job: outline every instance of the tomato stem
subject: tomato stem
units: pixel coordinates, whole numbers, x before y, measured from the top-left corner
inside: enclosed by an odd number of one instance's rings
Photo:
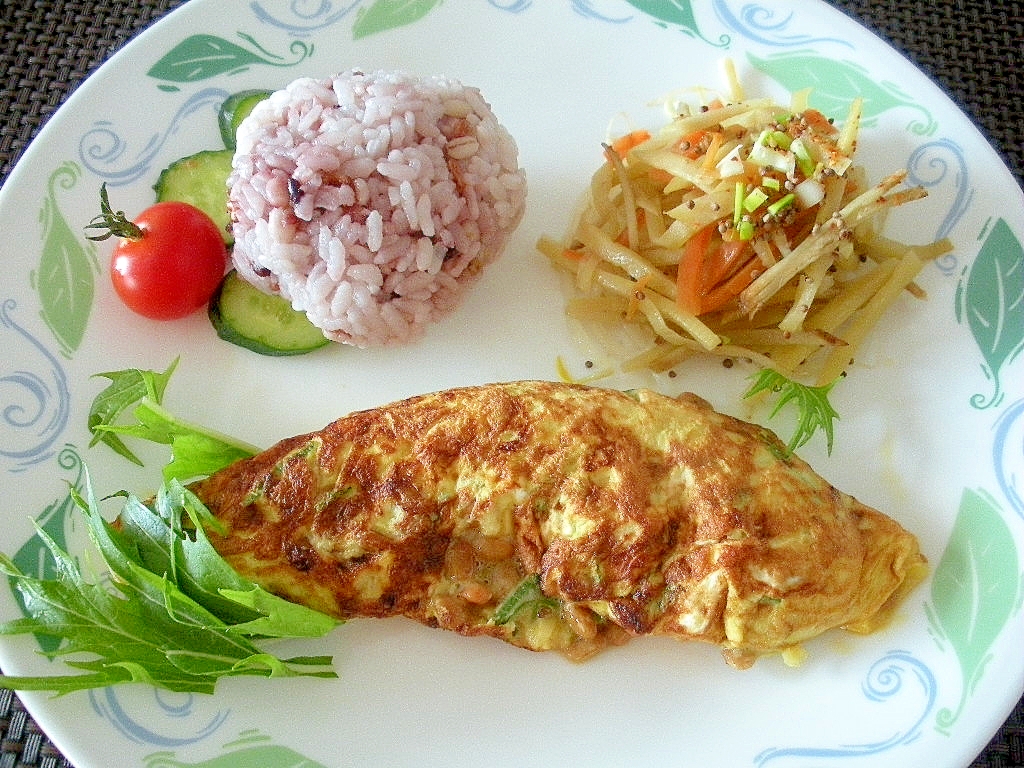
[[[110,204],[105,182],[100,187],[101,212],[91,220],[85,228],[87,230],[93,229],[101,231],[94,235],[86,235],[87,239],[95,241],[102,241],[114,236],[129,240],[141,240],[144,234],[143,230],[129,219],[123,211],[114,211]]]

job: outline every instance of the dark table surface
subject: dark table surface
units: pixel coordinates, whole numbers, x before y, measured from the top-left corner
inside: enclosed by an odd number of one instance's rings
[[[1024,0],[827,0],[893,45],[943,88],[987,137],[1024,188],[1024,84],[1018,67],[1024,45]],[[0,74],[0,114],[5,115],[0,131],[0,185],[30,141],[76,86],[131,38],[186,0],[0,0]],[[0,688],[0,768],[69,765],[29,715],[13,692]],[[981,755],[971,764],[972,768],[1024,767],[1024,698]]]

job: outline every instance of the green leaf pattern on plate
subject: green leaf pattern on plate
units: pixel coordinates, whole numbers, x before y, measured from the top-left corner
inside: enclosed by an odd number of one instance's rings
[[[294,66],[310,56],[313,51],[313,45],[296,40],[291,43],[290,49],[293,59],[289,60],[271,53],[258,44],[252,36],[238,32],[239,37],[250,44],[252,48],[246,48],[218,36],[209,34],[197,34],[189,36],[176,45],[149,69],[147,76],[170,83],[193,83],[221,75],[238,73],[256,64],[284,67]],[[166,90],[177,90],[176,86],[161,86]]]
[[[907,128],[916,135],[927,136],[935,132],[937,124],[929,112],[912,97],[902,92],[895,84],[876,81],[865,68],[851,62],[834,60],[809,51],[779,53],[763,59],[748,53],[747,57],[751,64],[792,92],[812,87],[809,103],[828,117],[840,120],[846,116],[851,102],[858,97],[863,99],[862,125],[869,126],[876,122],[879,115],[891,109],[910,108],[923,114],[923,122],[911,122]]]
[[[1022,576],[1018,552],[1013,535],[1003,518],[995,500],[986,492],[965,489],[951,536],[933,575],[930,602],[924,605],[930,627],[940,647],[954,651],[960,665],[962,678],[961,696],[956,706],[942,709],[937,715],[936,727],[946,733],[957,721],[991,657],[991,648],[1010,617],[1020,609],[1022,593]]]
[[[353,39],[358,39],[409,24],[419,20],[440,4],[441,0],[376,0],[368,7],[359,9],[353,27]]]
[[[226,745],[222,754],[207,760],[195,762],[186,762],[176,759],[173,753],[167,752],[153,753],[145,758],[144,768],[327,768],[322,764],[305,757],[288,747],[269,743],[269,737],[250,732],[234,743]]]
[[[1016,357],[1024,347],[1024,248],[1005,220],[999,218],[987,233],[983,232],[984,242],[975,260],[965,269],[957,289],[956,300],[956,314],[958,321],[968,326],[984,359],[984,372],[994,382],[994,390],[990,399],[979,393],[971,397],[971,404],[976,408],[983,409],[998,405],[1003,397],[1000,379],[1002,368]]]
[[[38,269],[30,275],[31,286],[39,294],[42,318],[57,340],[61,352],[68,357],[77,349],[84,336],[94,297],[95,275],[100,271],[94,247],[77,236],[62,215],[57,198],[57,190],[71,190],[82,176],[79,166],[72,162],[66,162],[57,168],[47,182],[47,194],[42,203],[39,217],[42,228],[42,251]]]
[[[641,12],[649,16],[662,26],[674,26],[689,35],[719,47],[725,47],[729,45],[730,39],[728,35],[722,35],[716,43],[705,37],[699,26],[690,0],[625,0],[632,6]]]

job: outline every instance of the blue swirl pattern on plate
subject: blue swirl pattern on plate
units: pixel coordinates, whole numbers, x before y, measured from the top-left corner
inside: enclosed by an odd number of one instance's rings
[[[9,462],[8,471],[21,472],[52,457],[55,451],[55,446],[67,426],[70,410],[70,392],[66,374],[59,360],[40,340],[17,323],[12,315],[18,304],[14,299],[7,299],[0,306],[0,344],[5,350],[4,370],[0,371],[0,427],[3,431],[0,455]],[[31,360],[34,368],[24,366],[24,360]],[[10,362],[19,359],[17,366]]]
[[[231,709],[205,706],[211,703],[212,699],[191,694],[174,694],[154,688],[144,703],[137,697],[141,689],[133,688],[129,690],[130,701],[124,702],[123,690],[112,687],[88,692],[91,705],[96,714],[109,722],[128,739],[137,743],[168,749],[179,748],[205,740],[218,731],[231,714]],[[144,711],[144,721],[139,711]]]
[[[218,88],[204,88],[189,97],[181,104],[165,129],[150,136],[142,147],[133,151],[112,121],[106,120],[95,123],[79,140],[78,149],[80,162],[90,172],[110,186],[120,186],[130,184],[153,174],[153,163],[162,148],[201,111],[206,110],[215,116],[218,109],[229,94],[226,90]]]
[[[713,0],[712,4],[718,16],[725,25],[751,42],[772,47],[800,47],[818,44],[834,44],[853,49],[852,43],[837,37],[817,36],[807,32],[795,32],[789,31],[795,16],[795,11],[781,12],[777,6],[767,6],[754,3],[743,3],[737,13],[726,0]]]
[[[893,714],[885,719],[890,723],[897,724],[897,729],[889,735],[881,734],[873,741],[828,747],[810,746],[798,746],[766,749],[755,757],[754,765],[759,767],[771,764],[805,764],[808,759],[816,761],[871,757],[917,739],[935,704],[937,689],[937,681],[930,668],[912,654],[902,651],[892,651],[876,661],[869,669],[862,686],[862,692],[869,701],[881,704],[893,702]],[[908,723],[899,728],[900,719],[909,719]]]

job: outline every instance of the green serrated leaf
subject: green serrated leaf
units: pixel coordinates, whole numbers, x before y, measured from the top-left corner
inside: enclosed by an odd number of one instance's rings
[[[130,495],[121,512],[118,531],[106,530],[116,547],[148,570],[166,576],[175,587],[230,625],[230,631],[243,635],[272,637],[321,637],[339,625],[339,621],[304,606],[294,604],[267,592],[232,569],[213,547],[203,528],[216,522],[199,498],[173,479],[161,487],[152,503],[152,509]]]
[[[810,441],[819,430],[825,434],[828,455],[832,452],[834,437],[834,421],[840,417],[829,401],[829,395],[837,380],[823,386],[810,386],[792,380],[780,373],[770,369],[761,369],[754,377],[753,383],[744,395],[745,399],[763,393],[776,396],[776,401],[768,418],[774,418],[787,404],[792,403],[796,406],[798,413],[797,427],[787,444],[787,451],[791,454]]]
[[[248,622],[231,626],[232,631],[254,636],[271,637],[321,637],[336,628],[340,622],[326,615],[297,604],[289,602],[264,590],[256,585],[243,589],[233,589],[223,588],[219,590],[220,595],[236,604],[250,609],[260,616]]]
[[[332,671],[316,668],[316,661],[306,658],[295,665],[267,653],[249,636],[218,616],[224,597],[205,605],[184,592],[178,584],[197,583],[227,566],[210,547],[205,555],[183,556],[178,545],[186,539],[181,523],[188,495],[180,486],[168,488],[163,497],[173,506],[165,509],[166,536],[147,526],[119,530],[104,520],[88,478],[85,493],[74,495],[87,520],[91,540],[113,578],[95,584],[85,579],[72,558],[41,529],[37,533],[51,551],[55,568],[53,578],[38,578],[24,574],[10,558],[0,553],[0,571],[9,577],[21,594],[27,617],[0,625],[0,634],[41,634],[60,639],[60,646],[46,654],[81,672],[77,674],[30,677],[0,677],[0,685],[26,690],[46,690],[61,693],[124,682],[142,682],[173,691],[211,693],[220,677],[240,675],[289,676],[332,676]],[[164,557],[152,557],[160,542],[168,543]],[[253,585],[236,575],[233,583],[248,591]],[[246,615],[259,615],[270,603],[261,602]],[[156,572],[143,565],[143,559],[165,566]]]
[[[135,369],[98,373],[93,376],[107,378],[111,383],[94,398],[87,419],[88,427],[93,436],[89,447],[101,443],[106,444],[120,455],[141,466],[142,462],[123,442],[116,434],[108,429],[124,411],[146,398],[161,402],[169,379],[178,362],[177,358],[162,374],[147,370]]]
[[[208,475],[238,460],[256,454],[257,449],[227,436],[178,419],[154,402],[144,399],[132,412],[139,422],[128,425],[103,425],[99,430],[117,435],[129,436],[171,446],[172,458],[163,468],[164,480],[176,479],[185,480]]]
[[[76,477],[68,483],[66,493],[52,503],[36,518],[35,525],[61,547],[67,547],[66,530],[70,524],[70,517],[78,510],[73,493],[80,491],[84,478],[84,466],[78,453],[73,447],[68,446],[60,453],[59,464],[62,469],[76,469]],[[12,558],[12,562],[25,573],[42,579],[55,577],[55,566],[48,547],[41,537],[33,535],[19,548]],[[43,652],[54,650],[59,643],[53,638],[41,635],[36,638]],[[15,591],[16,600],[20,595]]]
[[[112,380],[111,386],[97,397],[90,412],[89,425],[94,435],[93,443],[103,442],[136,464],[142,463],[120,438],[130,437],[171,446],[171,459],[163,468],[164,480],[178,479],[184,481],[208,475],[238,460],[256,454],[258,448],[215,431],[179,419],[160,405],[167,382],[176,362],[162,374],[134,369],[100,374]],[[130,424],[113,423],[131,405],[137,422]]]
[[[440,4],[441,0],[377,0],[367,8],[359,8],[353,27],[353,39],[364,38],[385,31],[413,23],[419,20]]]

